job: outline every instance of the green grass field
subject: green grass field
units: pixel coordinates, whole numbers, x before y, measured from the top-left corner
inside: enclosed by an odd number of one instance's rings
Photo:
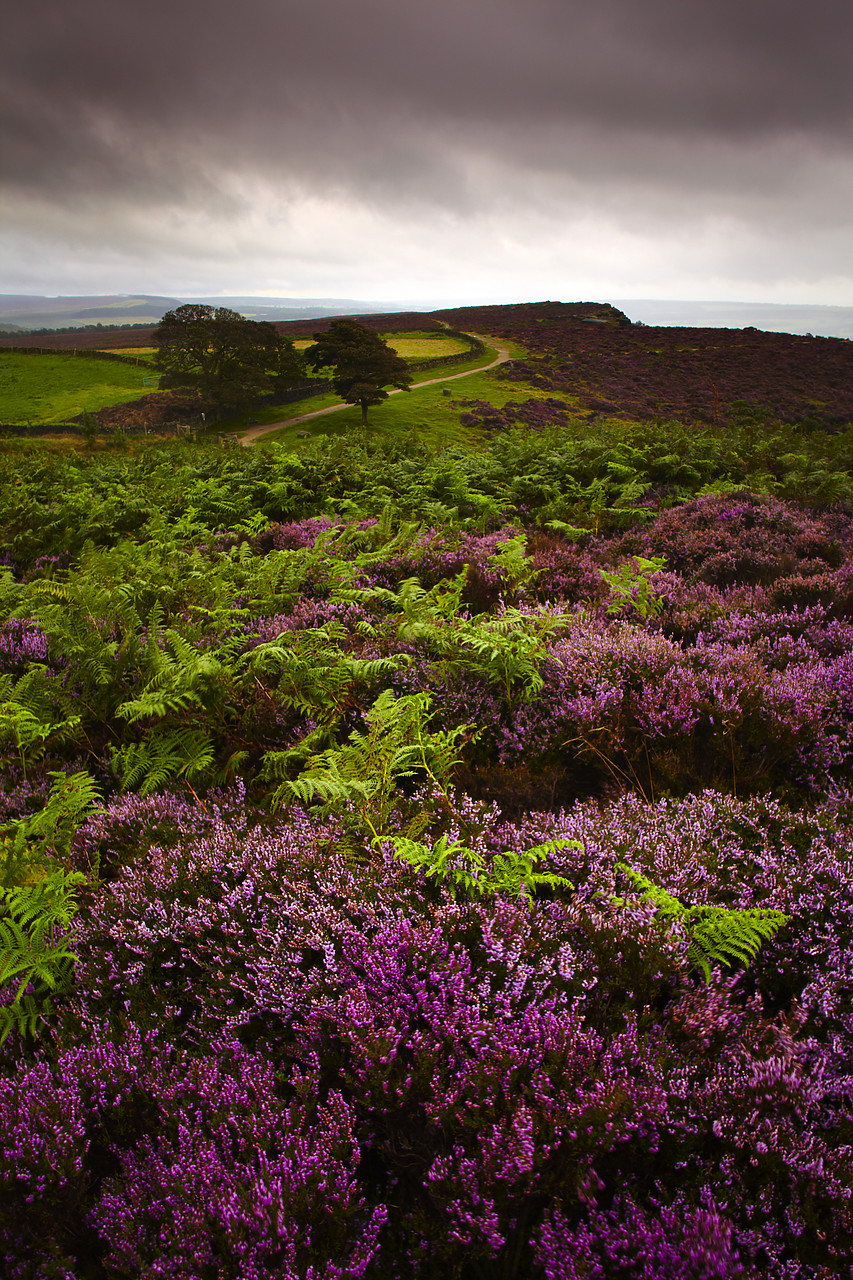
[[[555,397],[553,392],[546,392],[530,386],[501,381],[497,370],[446,381],[390,396],[384,403],[370,410],[368,431],[374,434],[404,438],[410,435],[426,438],[435,446],[447,446],[459,443],[476,444],[476,432],[460,423],[460,416],[464,411],[463,400],[484,400],[497,408],[503,407],[508,401],[544,398],[562,398],[570,408],[575,404],[573,396]],[[262,446],[268,442],[282,443],[289,447],[298,447],[301,432],[311,436],[342,436],[361,430],[361,412],[358,406],[349,407],[303,422],[295,421],[258,439],[257,444]],[[288,406],[294,416],[325,406],[312,400]],[[327,402],[335,403],[334,397],[325,397]]]
[[[135,358],[150,364],[158,348],[154,346],[142,346],[140,347],[101,348],[106,354],[114,354],[129,358]]]
[[[258,407],[247,411],[215,427],[216,432],[243,432],[253,422],[262,425],[290,419],[340,402],[340,397],[333,392],[325,392],[290,404]],[[297,441],[297,431],[307,431],[310,435],[323,434],[339,434],[349,428],[340,426],[338,413],[285,428],[262,439]],[[422,395],[427,391],[435,392],[444,402],[442,421],[448,423],[453,416],[447,409],[448,401],[458,393],[453,388],[467,387],[471,379],[465,378],[456,382],[451,380],[446,383],[452,394],[450,398],[442,396],[441,385],[403,394],[407,399]],[[471,372],[490,364],[495,358],[498,351],[487,346],[485,352],[465,362],[451,366],[447,371],[448,376],[463,372]],[[371,412],[371,426],[379,427],[390,404],[402,396],[395,396]],[[416,381],[425,381],[441,375],[440,369],[433,371],[421,371],[414,375]],[[339,411],[360,423],[360,408]],[[459,390],[458,395],[472,394],[467,391]]]
[[[439,357],[462,353],[469,349],[469,345],[461,339],[430,331],[423,331],[400,334],[390,333],[381,335],[392,349],[404,359],[418,360],[426,358]],[[293,345],[298,350],[304,350],[313,344],[314,339],[296,339]]]
[[[151,385],[152,370],[149,362],[154,348],[122,349],[120,353],[139,357],[139,365],[64,354],[25,355],[14,351],[0,351],[0,424],[58,424],[107,406],[127,403],[157,389]],[[371,429],[403,436],[415,430],[449,442],[468,437],[459,424],[459,411],[450,411],[450,399],[486,397],[498,406],[519,393],[517,387],[504,391],[499,382],[472,373],[493,361],[497,351],[489,346],[484,353],[447,369],[447,379],[436,385],[394,396],[371,412]],[[338,395],[329,391],[289,405],[255,407],[214,429],[218,431],[243,431],[251,418],[260,424],[279,422],[340,402]],[[388,335],[398,352],[411,360],[465,351],[464,341],[428,332],[414,332],[403,335]],[[350,408],[308,422],[287,426],[266,438],[296,443],[298,432],[335,435],[347,433],[354,423],[360,425],[360,409]],[[440,369],[415,373],[416,380],[427,380],[441,374]],[[473,375],[457,381],[451,376],[465,371]],[[442,394],[445,382],[451,396]]]
[[[156,389],[143,381],[151,376],[151,368],[143,361],[137,366],[120,362],[60,354],[26,355],[10,351],[0,351],[0,422],[11,424],[49,424],[65,422],[85,411],[92,412],[104,407],[132,401]]]

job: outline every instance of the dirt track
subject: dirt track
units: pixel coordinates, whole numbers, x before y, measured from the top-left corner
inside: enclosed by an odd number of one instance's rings
[[[241,445],[248,446],[264,435],[277,431],[284,427],[303,422],[350,407],[345,401],[321,409],[278,421],[250,428],[238,436]],[[413,384],[409,390],[413,390],[424,387],[467,377],[490,369],[510,359],[509,348],[499,345],[497,358],[488,365],[454,374],[448,374]],[[388,395],[399,394],[402,390],[394,388]],[[481,335],[471,335],[486,341]]]

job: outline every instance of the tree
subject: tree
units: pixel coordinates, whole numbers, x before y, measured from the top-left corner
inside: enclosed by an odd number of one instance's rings
[[[304,356],[307,364],[316,370],[327,368],[334,369],[333,385],[335,390],[347,403],[361,405],[362,423],[366,426],[368,407],[381,403],[389,394],[384,388],[389,385],[408,391],[412,378],[405,361],[394,352],[380,335],[369,330],[355,320],[340,319],[332,321],[327,331],[314,334],[315,344],[305,350]]]
[[[282,390],[303,375],[303,366],[291,343],[281,337],[271,323],[250,321],[232,310],[200,304],[186,304],[164,315],[153,336],[159,347],[153,364],[162,371],[161,387],[197,387],[206,402],[221,407],[234,407],[250,403],[263,395]]]

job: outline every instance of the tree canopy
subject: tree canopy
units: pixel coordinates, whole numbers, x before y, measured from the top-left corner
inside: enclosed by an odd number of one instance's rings
[[[366,426],[368,408],[382,402],[390,394],[384,388],[390,385],[408,391],[412,378],[405,361],[395,353],[381,336],[352,319],[338,319],[331,322],[327,331],[314,333],[315,343],[304,352],[306,364],[315,369],[334,368],[333,386],[335,390],[347,403],[361,405],[362,421]]]
[[[263,395],[282,390],[302,375],[303,366],[291,343],[279,335],[271,323],[248,320],[235,311],[202,304],[186,304],[164,315],[154,335],[158,348],[154,363],[163,373],[160,385],[168,387],[196,387],[207,402],[220,407],[233,407],[249,403]]]

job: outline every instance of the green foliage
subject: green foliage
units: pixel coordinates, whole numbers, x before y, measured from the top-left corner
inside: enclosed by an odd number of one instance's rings
[[[48,676],[43,665],[34,665],[14,685],[9,677],[0,677],[0,742],[11,741],[16,749],[23,774],[26,779],[28,762],[43,755],[48,742],[56,743],[72,740],[81,722],[80,715],[69,715],[56,720],[57,707],[63,700],[57,688],[57,681]]]
[[[546,527],[551,528],[558,532],[569,541],[575,542],[589,535],[589,530],[583,527],[570,524],[561,520],[550,520],[545,522]]]
[[[57,868],[36,885],[0,888],[0,987],[15,981],[19,984],[12,1002],[0,1008],[0,1045],[15,1028],[25,1037],[33,1040],[40,1025],[53,1011],[51,996],[61,994],[70,988],[76,956],[69,946],[68,929],[77,910],[77,890],[86,880],[84,874]]]
[[[449,731],[428,732],[427,727],[432,696],[426,693],[397,697],[386,688],[364,715],[365,731],[354,731],[345,743],[309,757],[307,766],[294,781],[285,779],[273,795],[275,805],[291,799],[306,804],[322,801],[322,815],[353,813],[356,826],[376,839],[387,834],[393,818],[402,823],[403,796],[398,789],[398,782],[423,774],[447,801],[446,786],[459,759],[459,744],[470,737],[470,726],[460,726]],[[274,777],[292,762],[293,753],[271,753],[266,759],[267,774]]]
[[[78,671],[90,692],[90,708],[97,715],[112,715],[119,690],[126,686],[127,677],[137,669],[141,658],[143,625],[132,583],[114,587],[107,581],[99,582],[81,573],[69,585],[53,580],[36,581],[31,588],[31,608],[49,638],[55,655]]]
[[[222,700],[222,687],[229,675],[227,665],[211,652],[195,647],[177,631],[169,628],[161,638],[159,631],[159,610],[154,609],[149,626],[149,636],[144,655],[147,679],[136,697],[125,701],[116,708],[115,714],[131,723],[147,720],[163,720],[171,713],[197,707],[209,711]]]
[[[214,761],[215,752],[210,736],[203,728],[184,727],[168,730],[154,729],[145,740],[112,749],[111,760],[113,770],[123,790],[138,789],[144,797],[176,780],[185,779],[189,782],[197,782],[208,776]]]
[[[627,605],[631,605],[643,620],[660,614],[662,606],[661,600],[652,593],[649,575],[665,568],[666,558],[656,557],[649,558],[638,556],[631,561],[624,563],[618,571],[609,572],[602,570],[602,576],[608,584],[612,598],[607,607],[608,613],[616,613]]]
[[[789,919],[778,910],[761,908],[738,910],[711,905],[685,906],[677,899],[627,864],[618,863],[617,867],[629,880],[641,899],[652,903],[666,928],[677,926],[682,927],[689,941],[687,956],[690,964],[701,969],[707,982],[711,979],[713,965],[740,963],[746,966],[755,958],[763,942],[772,938]],[[627,905],[625,898],[615,898],[614,903],[619,906]]]
[[[577,840],[557,839],[520,852],[507,850],[487,861],[483,855],[457,842],[450,843],[444,834],[431,847],[400,835],[391,838],[396,857],[427,877],[442,882],[447,881],[453,892],[470,898],[507,894],[513,897],[523,896],[530,901],[538,890],[544,888],[573,890],[573,885],[565,877],[535,870],[536,866],[559,850],[565,848],[583,848]]]
[[[85,771],[72,774],[52,772],[54,782],[44,808],[35,814],[5,823],[0,829],[4,861],[0,900],[0,988],[14,981],[19,985],[11,1003],[0,1008],[0,1045],[14,1029],[32,1041],[41,1022],[52,1012],[51,997],[70,988],[74,958],[67,933],[77,909],[77,888],[86,882],[86,876],[60,865],[69,858],[71,841],[79,826],[98,809],[99,794],[93,779]]]
[[[351,694],[356,683],[369,684],[398,670],[405,664],[406,657],[359,659],[346,653],[339,647],[345,633],[341,624],[331,624],[327,627],[280,634],[276,640],[259,645],[247,654],[242,664],[251,675],[275,673],[278,678],[278,692],[286,704],[325,727],[334,726],[352,703]]]
[[[6,888],[40,876],[48,864],[65,862],[69,855],[71,842],[78,827],[91,815],[99,811],[100,796],[96,783],[85,770],[70,774],[60,771],[51,771],[49,775],[54,781],[44,807],[34,814],[8,821],[0,826],[3,855],[2,887]]]
[[[549,654],[543,639],[564,627],[564,619],[544,613],[525,613],[509,608],[499,616],[479,615],[472,620],[456,614],[447,623],[448,607],[458,601],[459,581],[457,577],[450,591],[435,589],[430,593],[417,594],[413,587],[409,592],[409,607],[400,621],[398,634],[404,641],[416,641],[437,654],[457,670],[471,670],[483,675],[493,684],[501,688],[509,702],[515,698],[525,702],[535,696],[544,684],[539,668]],[[417,616],[412,605],[416,602],[419,607]]]
[[[305,351],[305,360],[314,369],[332,368],[334,372],[333,383],[335,389],[347,403],[361,405],[362,421],[366,426],[368,408],[385,400],[389,394],[384,388],[389,385],[407,390],[412,379],[405,361],[394,352],[383,338],[354,320],[340,319],[332,321],[325,332],[314,334],[316,342]]]
[[[470,620],[459,612],[468,574],[467,568],[427,590],[416,578],[405,579],[395,592],[384,588],[338,588],[333,598],[386,605],[400,642],[420,644],[458,670],[473,670],[501,688],[508,699],[528,700],[541,689],[543,682],[539,669],[547,654],[544,639],[565,626],[564,619],[544,613],[522,613],[515,609],[506,609],[500,616],[479,615]],[[535,574],[523,553],[525,541],[523,536],[507,541],[505,557],[501,552],[490,558],[489,564],[505,573],[513,584],[529,581]]]
[[[502,543],[498,551],[488,558],[487,565],[489,569],[500,574],[513,590],[531,581],[538,576],[539,571],[534,569],[527,554],[527,536],[522,533]]]
[[[237,406],[248,403],[269,392],[284,389],[301,375],[302,365],[291,343],[280,337],[272,324],[248,320],[232,310],[199,304],[187,304],[165,314],[154,334],[158,347],[154,363],[162,372],[161,387],[197,387],[207,402],[216,406]]]

